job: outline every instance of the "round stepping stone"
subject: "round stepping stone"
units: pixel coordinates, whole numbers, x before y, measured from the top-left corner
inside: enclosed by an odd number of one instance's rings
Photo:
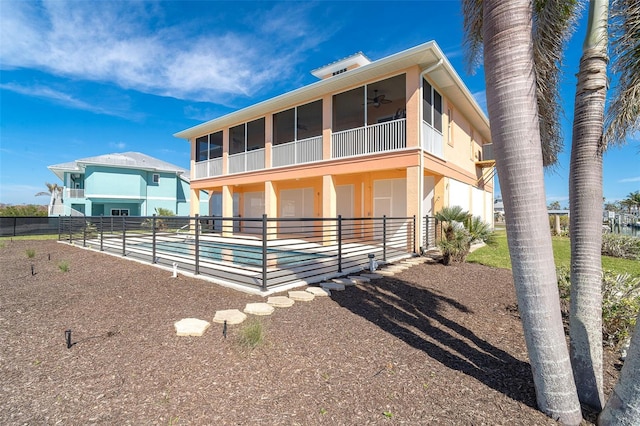
[[[311,301],[316,297],[312,294],[308,292],[304,291],[290,291],[288,292],[289,298],[290,298],[296,301]]]
[[[330,290],[324,288],[316,287],[310,287],[305,290],[305,291],[310,293],[314,295],[315,296],[330,296],[331,294]]]
[[[290,307],[294,305],[295,301],[285,296],[273,296],[268,298],[267,303],[275,307]]]
[[[237,309],[232,309],[226,310],[217,311],[212,321],[218,323],[223,323],[226,321],[228,325],[240,324],[248,317],[243,313]]]
[[[342,284],[333,282],[324,282],[320,284],[321,287],[327,290],[343,291],[346,287]]]
[[[210,325],[207,321],[194,318],[185,318],[174,323],[175,328],[177,336],[202,336],[203,334]]]
[[[270,304],[262,302],[258,303],[248,303],[243,311],[248,314],[259,315],[270,315],[274,312],[275,308]]]

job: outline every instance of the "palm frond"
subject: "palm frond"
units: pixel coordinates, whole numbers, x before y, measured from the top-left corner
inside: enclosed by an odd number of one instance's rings
[[[463,24],[464,34],[464,41],[467,69],[470,74],[474,74],[476,68],[482,63],[483,43],[483,0],[462,0],[462,11],[464,19]]]
[[[549,166],[556,164],[559,152],[563,149],[560,119],[562,112],[559,89],[559,85],[564,47],[575,29],[581,5],[577,0],[534,0],[534,21],[533,25],[534,57],[536,71],[538,112],[544,165]]]
[[[610,8],[610,29],[613,60],[611,70],[619,76],[606,116],[604,144],[623,144],[629,134],[640,131],[640,2],[636,0],[612,0]]]

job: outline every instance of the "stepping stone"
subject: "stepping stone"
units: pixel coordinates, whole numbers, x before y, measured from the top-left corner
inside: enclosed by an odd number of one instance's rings
[[[268,298],[267,303],[275,307],[290,307],[294,305],[295,301],[285,296],[273,296]]]
[[[312,294],[306,291],[290,291],[288,292],[289,298],[290,298],[296,301],[311,301],[316,297]]]
[[[259,315],[263,316],[266,315],[270,315],[275,311],[275,307],[268,303],[261,302],[257,303],[248,303],[243,311],[248,314]]]
[[[330,290],[318,287],[310,287],[305,290],[305,291],[310,293],[314,295],[315,296],[330,296],[331,294]]]
[[[397,273],[402,271],[384,270],[378,270],[377,273],[382,276],[386,276],[388,277],[393,276]]]
[[[232,309],[226,310],[217,311],[212,321],[218,323],[223,323],[226,321],[228,325],[240,324],[248,317],[243,313],[237,309]]]
[[[330,291],[333,290],[338,291],[342,291],[346,288],[343,284],[332,282],[324,282],[319,285],[323,288]]]
[[[194,318],[185,318],[174,323],[176,331],[177,336],[202,336],[207,329],[211,324],[207,321]]]
[[[381,269],[384,270],[396,272],[400,272],[410,268],[407,267],[398,265],[391,265]]]
[[[383,276],[377,273],[364,273],[360,275],[371,280],[378,279],[382,278]]]
[[[357,283],[353,280],[348,278],[336,278],[331,280],[333,281],[333,282],[344,285],[345,287],[354,285]]]
[[[368,282],[372,281],[368,278],[363,276],[349,276],[348,278],[357,282],[364,283],[364,282]]]

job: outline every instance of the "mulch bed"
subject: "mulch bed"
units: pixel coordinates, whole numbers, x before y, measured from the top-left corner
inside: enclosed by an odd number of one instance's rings
[[[234,291],[199,279],[183,276],[172,278],[170,271],[52,241],[5,241],[0,251],[0,424],[133,424],[137,425],[272,424],[466,424],[542,425],[556,423],[535,409],[535,397],[510,271],[472,264],[416,266],[394,276],[355,287],[288,308],[278,308],[272,316],[260,318],[265,330],[265,342],[251,351],[237,343],[241,326],[230,326],[225,339],[222,325],[214,323],[202,337],[176,337],[173,323],[188,316],[211,321],[217,309],[243,309],[246,303],[264,301],[262,297]],[[617,353],[606,352],[605,389],[609,393],[618,375]],[[66,330],[71,328],[74,345],[68,350],[64,339]],[[63,273],[58,264],[68,261],[69,271]],[[35,258],[27,258],[27,249],[35,250]]]

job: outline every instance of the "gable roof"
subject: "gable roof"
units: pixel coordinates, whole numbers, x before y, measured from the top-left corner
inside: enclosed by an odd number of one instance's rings
[[[114,153],[84,158],[69,162],[48,166],[48,168],[62,180],[64,179],[64,172],[75,172],[84,173],[86,165],[97,165],[106,167],[123,168],[128,168],[142,170],[175,173],[180,176],[183,180],[189,181],[188,176],[188,171],[178,166],[138,152],[125,152],[123,153]]]
[[[258,118],[277,111],[320,98],[328,93],[338,93],[366,81],[384,77],[417,64],[437,86],[440,92],[454,103],[459,111],[467,118],[485,141],[491,141],[489,120],[471,93],[435,41],[428,42],[372,62],[332,77],[315,82],[308,85],[222,116],[173,134],[175,137],[189,140],[221,129]]]

